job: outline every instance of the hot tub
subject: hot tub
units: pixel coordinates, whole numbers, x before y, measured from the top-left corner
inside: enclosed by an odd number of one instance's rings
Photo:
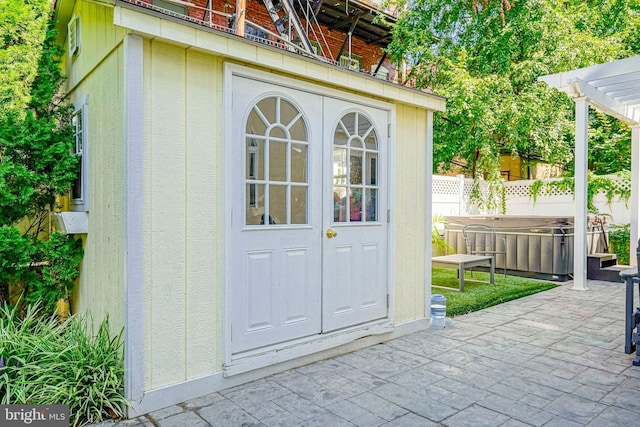
[[[496,255],[496,271],[506,268],[510,274],[520,275],[560,281],[570,280],[573,272],[573,240],[574,234],[573,217],[497,215],[475,215],[471,216],[445,216],[444,239],[452,249],[448,252],[462,254],[467,252],[461,229],[467,224],[482,224],[495,228],[498,236],[506,238],[506,255]],[[604,237],[603,230],[599,227],[590,227],[587,233],[588,253],[603,252],[603,245],[601,241]],[[498,240],[499,251],[503,242]]]

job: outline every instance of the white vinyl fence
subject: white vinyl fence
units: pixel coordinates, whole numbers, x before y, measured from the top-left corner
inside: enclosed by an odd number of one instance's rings
[[[504,181],[506,204],[506,215],[543,215],[574,216],[574,197],[572,192],[560,193],[555,189],[549,194],[539,194],[534,203],[530,190],[534,180]],[[500,213],[496,211],[488,212],[480,209],[470,202],[473,180],[460,175],[454,177],[434,175],[432,189],[433,215],[466,215]],[[600,214],[611,215],[610,223],[619,225],[630,224],[630,215],[627,202],[616,197],[609,206],[604,194],[597,194],[594,199],[595,206]],[[628,188],[629,182],[618,180],[617,185]]]

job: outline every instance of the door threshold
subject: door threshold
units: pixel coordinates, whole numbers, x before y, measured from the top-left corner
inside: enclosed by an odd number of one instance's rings
[[[390,319],[383,319],[349,328],[330,332],[326,334],[315,335],[262,348],[231,355],[231,360],[224,364],[224,377],[232,376],[284,362],[348,344],[367,336],[387,334],[393,332],[394,326]]]

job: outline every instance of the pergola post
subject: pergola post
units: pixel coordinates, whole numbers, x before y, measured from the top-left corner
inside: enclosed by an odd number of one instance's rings
[[[630,255],[629,260],[631,266],[637,266],[637,260],[636,253],[639,235],[640,205],[639,199],[640,191],[640,125],[636,125],[631,128],[631,181],[630,212],[630,246],[629,251]]]
[[[587,259],[587,187],[588,145],[588,121],[589,103],[585,97],[575,98],[575,118],[576,122],[575,145],[574,193],[575,197],[574,232],[574,281],[573,290],[587,290],[587,269],[586,265]]]
[[[546,82],[550,86],[566,93],[576,101],[575,193],[574,252],[574,289],[585,290],[587,252],[586,247],[587,205],[587,137],[589,105],[608,115],[624,121],[632,127],[632,174],[630,208],[630,245],[631,265],[636,263],[636,252],[640,230],[640,75],[640,54],[629,58],[539,77],[538,80]]]

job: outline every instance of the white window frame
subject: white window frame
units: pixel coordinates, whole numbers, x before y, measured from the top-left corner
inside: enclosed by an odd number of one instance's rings
[[[74,104],[75,109],[73,115],[74,120],[80,115],[80,121],[72,120],[72,126],[75,139],[72,151],[75,154],[81,156],[80,165],[80,197],[74,197],[73,187],[69,193],[69,202],[70,210],[74,211],[89,212],[89,160],[88,103],[88,96],[84,96],[80,101]]]

